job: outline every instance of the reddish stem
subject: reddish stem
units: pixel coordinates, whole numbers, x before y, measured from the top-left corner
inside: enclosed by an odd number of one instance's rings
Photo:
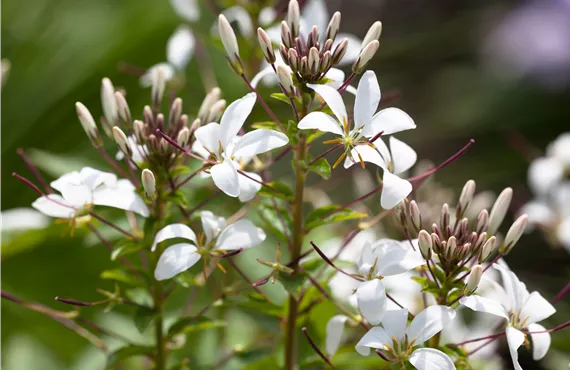
[[[43,187],[45,189],[46,193],[53,193],[53,191],[48,185],[46,181],[40,173],[38,169],[32,162],[28,156],[27,156],[22,148],[18,148],[17,153],[22,159],[29,170]]]

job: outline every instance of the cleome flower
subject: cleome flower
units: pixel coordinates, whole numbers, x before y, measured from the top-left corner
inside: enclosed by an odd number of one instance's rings
[[[522,369],[518,362],[518,348],[525,342],[526,334],[521,330],[529,330],[532,341],[533,357],[537,361],[545,356],[550,346],[550,335],[545,328],[537,323],[549,317],[556,312],[555,308],[537,292],[529,293],[526,287],[508,267],[496,264],[492,266],[501,273],[504,288],[497,284],[495,288],[499,291],[498,297],[503,297],[501,301],[495,300],[481,296],[473,295],[459,299],[460,304],[475,311],[484,312],[503,318],[507,321],[506,337],[514,368],[518,370]]]
[[[306,84],[323,98],[334,114],[334,118],[323,112],[312,112],[302,119],[297,126],[301,129],[317,129],[324,132],[330,132],[341,137],[336,139],[325,141],[326,144],[340,144],[344,146],[345,150],[333,167],[336,167],[347,155],[353,162],[360,161],[364,167],[364,162],[359,153],[351,151],[359,144],[370,145],[369,139],[381,134],[388,135],[405,130],[412,129],[416,127],[411,117],[401,110],[396,108],[387,108],[375,113],[381,98],[380,90],[375,73],[367,70],[362,77],[357,87],[354,109],[354,124],[351,130],[346,107],[339,92],[331,86],[314,84]]]
[[[386,312],[382,321],[382,327],[378,326],[374,327],[367,332],[356,345],[356,351],[362,355],[369,355],[371,347],[386,351],[385,356],[391,361],[402,363],[407,361],[418,370],[431,370],[435,369],[448,370],[455,370],[454,362],[444,353],[434,348],[414,348],[422,344],[438,333],[455,318],[456,313],[451,307],[435,305],[426,308],[415,316],[409,325],[407,324],[408,314],[408,309],[390,310]]]
[[[50,183],[50,186],[62,194],[48,194],[37,199],[31,206],[46,215],[52,217],[68,219],[73,219],[89,212],[94,205],[113,207],[137,213],[147,218],[149,214],[148,207],[139,195],[135,192],[135,188],[129,180],[117,178],[114,174],[100,171],[89,167],[85,167],[79,171],[71,172]]]
[[[178,223],[169,225],[160,230],[156,235],[151,249],[154,253],[158,244],[164,241],[177,238],[185,239],[189,242],[177,243],[166,248],[159,258],[154,274],[156,280],[164,280],[169,279],[193,266],[202,258],[217,251],[227,251],[250,248],[258,245],[264,241],[266,237],[265,232],[248,221],[243,219],[227,226],[225,218],[215,216],[212,212],[202,211],[201,216],[203,233],[198,239],[194,232],[189,226]]]
[[[238,133],[242,128],[256,101],[256,93],[250,93],[229,105],[221,118],[220,123],[212,122],[196,130],[195,135],[197,140],[210,155],[209,160],[216,163],[208,170],[216,186],[229,196],[236,197],[240,196],[240,185],[239,176],[245,176],[234,160],[240,157],[249,157],[264,153],[287,144],[288,140],[287,136],[277,131],[262,129],[253,130],[238,138]]]

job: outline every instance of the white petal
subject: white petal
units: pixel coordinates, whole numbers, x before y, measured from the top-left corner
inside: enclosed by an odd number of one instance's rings
[[[382,324],[387,333],[390,338],[394,337],[399,342],[403,340],[406,333],[408,313],[408,309],[400,309],[396,310],[387,310],[382,321]]]
[[[144,217],[149,217],[149,209],[141,197],[133,191],[119,188],[112,188],[104,186],[96,189],[93,193],[93,204],[98,205],[107,206],[125,210],[134,212]]]
[[[190,227],[184,224],[178,223],[174,224],[171,224],[165,227],[158,231],[156,235],[152,246],[151,251],[155,250],[157,244],[163,241],[174,238],[184,238],[197,243],[196,235]]]
[[[215,216],[212,212],[208,211],[201,211],[201,219],[202,227],[206,237],[206,241],[205,244],[209,244],[212,240],[216,238],[226,226],[226,222],[225,218]]]
[[[357,352],[362,355],[367,356],[370,352],[370,348],[381,349],[386,349],[385,345],[393,346],[392,340],[383,327],[374,327],[368,331],[355,346]]]
[[[231,155],[234,155],[238,157],[248,157],[264,153],[283,146],[287,144],[289,141],[288,137],[283,133],[267,129],[256,129],[256,130],[246,133],[236,144]]]
[[[375,263],[375,257],[372,250],[371,246],[369,242],[365,242],[360,256],[357,262],[358,267],[359,271],[362,275],[367,275]]]
[[[330,86],[319,84],[307,84],[307,86],[315,91],[325,101],[337,118],[340,123],[348,122],[348,117],[345,105],[339,92],[335,89]]]
[[[197,248],[193,245],[185,243],[179,243],[181,244],[176,244],[169,247],[161,254],[155,270],[154,275],[157,280],[163,280],[171,278],[180,273],[188,269],[200,260],[201,256],[197,252]]]
[[[171,5],[174,10],[178,16],[190,22],[193,22],[199,19],[200,13],[199,4],[198,6],[197,0],[170,0]]]
[[[344,167],[348,168],[355,164],[358,164],[361,157],[364,162],[374,164],[381,168],[386,169],[387,165],[384,159],[378,150],[367,145],[358,145],[351,150],[350,156],[347,156],[344,163]]]
[[[218,188],[228,195],[232,197],[238,197],[240,189],[237,170],[233,161],[229,159],[225,159],[223,163],[215,165],[210,169],[210,173],[215,184]]]
[[[217,155],[219,154],[221,134],[221,127],[219,123],[212,122],[198,128],[195,133],[195,136],[198,142],[208,151]]]
[[[549,317],[554,314],[556,310],[551,303],[541,296],[539,292],[535,291],[531,293],[523,304],[521,315],[521,319],[528,317],[527,323],[531,324],[534,323],[539,322]]]
[[[411,168],[415,164],[417,160],[417,155],[415,151],[408,145],[392,136],[390,136],[389,142],[390,146],[390,150],[392,157],[392,161],[393,167],[392,172],[395,174],[399,174],[404,172]]]
[[[498,270],[501,274],[503,282],[503,286],[508,296],[509,303],[509,307],[505,307],[510,311],[517,311],[522,309],[523,304],[527,299],[529,297],[529,293],[524,283],[521,282],[518,278],[506,265],[494,264],[493,267]]]
[[[547,148],[547,152],[548,156],[554,157],[567,165],[570,165],[570,132],[566,132],[559,135],[555,141],[549,144]]]
[[[221,117],[219,139],[225,149],[230,142],[238,133],[244,124],[247,118],[251,112],[256,101],[256,93],[248,93],[243,97],[231,103],[226,109]]]
[[[452,360],[444,353],[436,349],[430,348],[420,348],[415,350],[409,358],[409,362],[418,370],[455,370],[456,368]]]
[[[312,26],[315,25],[321,30],[325,30],[329,21],[330,17],[324,0],[310,0],[305,3],[302,9],[301,16],[301,35],[307,36],[310,31]]]
[[[49,218],[42,213],[30,208],[14,208],[3,211],[0,213],[1,221],[1,226],[2,232],[13,232],[24,231],[34,229],[42,229],[49,225],[50,221]]]
[[[93,201],[93,197],[91,188],[86,185],[80,185],[67,184],[63,188],[61,192],[64,199],[72,205],[76,207],[81,207],[84,205]]]
[[[408,331],[408,339],[411,341],[415,340],[415,343],[419,345],[432,337],[439,332],[455,318],[456,314],[455,310],[446,306],[435,305],[428,307],[416,315],[410,324]]]
[[[344,330],[345,324],[348,318],[347,316],[343,315],[336,315],[329,320],[326,326],[326,343],[325,347],[327,352],[330,356],[333,356],[339,348]]]
[[[547,204],[540,201],[530,201],[521,208],[518,213],[519,215],[528,214],[528,223],[532,225],[538,224],[543,225],[548,225],[554,221],[556,216],[549,206]]]
[[[343,135],[343,131],[338,122],[332,117],[322,112],[311,112],[301,120],[297,126],[300,129],[317,129],[324,132],[330,132],[339,135]]]
[[[558,227],[556,232],[556,236],[564,248],[570,253],[570,217],[567,217],[560,223]]]
[[[61,192],[62,192],[64,187],[69,184],[77,185],[81,185],[83,183],[83,179],[78,171],[74,171],[63,175],[50,183],[50,187]]]
[[[45,197],[41,197],[37,199],[32,203],[32,207],[44,214],[51,217],[62,218],[72,218],[77,210],[73,209],[69,203],[59,195],[55,194],[50,194]]]
[[[564,167],[561,162],[555,158],[549,157],[543,157],[534,160],[529,167],[528,172],[528,177],[529,185],[535,194],[540,195],[546,195],[552,187],[562,180],[564,173]]]
[[[533,332],[541,332],[546,331],[546,328],[538,324],[529,324],[528,327],[532,341],[532,346],[533,360],[537,361],[543,358],[547,353],[550,347],[551,342],[551,338],[550,333],[546,332],[533,334]]]
[[[250,83],[252,87],[256,88],[260,81],[265,80],[266,75],[267,76],[274,76],[275,78],[275,73],[272,67],[271,66],[267,66],[259,71],[252,79]]]
[[[261,183],[254,181],[247,177],[241,174],[238,174],[238,178],[240,190],[238,198],[241,202],[246,202],[254,198],[259,190],[260,190],[262,186]],[[259,181],[262,181],[262,177],[257,174],[252,172],[243,172],[253,178]]]
[[[390,209],[394,207],[399,203],[405,199],[412,191],[412,187],[411,183],[406,180],[402,179],[386,170],[384,170],[383,177],[383,186],[381,196],[381,204],[382,208],[386,209]]]
[[[474,311],[483,312],[495,315],[504,318],[508,320],[509,318],[508,312],[505,309],[500,303],[485,297],[477,296],[474,295],[470,296],[464,297],[459,300],[460,304],[469,308]]]
[[[233,6],[224,10],[222,13],[227,19],[231,23],[236,23],[238,29],[242,36],[246,38],[251,38],[254,33],[253,27],[253,23],[250,15],[248,11],[240,6]]]
[[[165,81],[169,81],[173,79],[176,73],[174,66],[167,62],[163,62],[155,65],[148,69],[143,76],[140,77],[139,82],[142,87],[150,87],[155,79],[156,80],[155,74],[158,73],[158,69],[161,68],[163,72],[164,78]]]
[[[377,261],[376,268],[376,273],[380,276],[387,276],[401,274],[417,267],[425,264],[425,259],[418,253],[411,249],[403,248],[399,241],[390,241],[391,243],[379,247],[375,243],[374,255]]]
[[[358,129],[370,123],[380,101],[381,94],[376,75],[373,71],[366,71],[361,78],[358,85],[354,108],[354,130]]]
[[[384,286],[381,280],[375,279],[374,280],[363,282],[359,287],[356,292],[358,307],[366,320],[373,325],[378,325],[381,321],[385,313],[387,304],[385,290]]]
[[[510,354],[512,359],[514,370],[522,370],[522,368],[518,362],[518,348],[523,344],[525,336],[522,332],[516,329],[509,325],[506,330],[506,336]]]
[[[167,41],[167,61],[180,70],[185,69],[195,50],[195,38],[190,28],[186,26],[179,26]]]
[[[336,46],[336,45],[346,38],[348,41],[348,45],[347,50],[345,54],[341,60],[338,65],[342,66],[350,64],[357,60],[360,54],[361,48],[362,39],[359,38],[351,34],[345,33],[340,33],[336,35],[335,43],[333,43],[332,51]]]
[[[345,79],[345,72],[340,69],[334,68],[330,68],[328,72],[325,75],[326,78],[333,80],[333,81],[327,83],[327,85],[337,89],[342,85]]]
[[[372,121],[362,130],[362,136],[371,137],[377,134],[378,132],[383,131],[383,135],[388,135],[402,131],[417,128],[412,118],[405,112],[397,108],[387,108],[382,110],[381,110],[373,116]]]
[[[251,221],[243,219],[230,225],[222,231],[217,240],[216,245],[216,249],[227,250],[234,250],[242,248],[245,249],[259,245],[265,240],[266,236],[265,232],[260,228],[256,227]]]
[[[80,175],[82,183],[93,189],[99,186],[104,184],[110,186],[115,186],[117,181],[117,177],[114,173],[105,172],[94,169],[90,167],[85,167],[80,170]]]

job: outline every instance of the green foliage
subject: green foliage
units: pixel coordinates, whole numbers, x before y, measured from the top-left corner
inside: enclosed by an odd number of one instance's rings
[[[279,198],[291,202],[294,198],[293,192],[289,186],[283,183],[279,182],[270,182],[266,184],[269,186],[264,186],[259,190],[258,195],[271,198]]]
[[[324,180],[328,180],[330,178],[331,172],[331,167],[327,160],[324,158],[320,158],[312,164],[308,166],[308,170],[317,174],[323,178]]]
[[[228,324],[222,320],[215,320],[208,318],[204,316],[198,317],[185,317],[178,320],[169,328],[167,336],[171,338],[178,334],[185,334],[192,333],[198,331],[213,329],[224,327]]]
[[[114,367],[123,361],[131,357],[138,356],[151,356],[154,351],[154,347],[150,346],[134,346],[129,346],[123,347],[115,351],[108,355],[106,366],[105,369],[110,369]]]
[[[308,214],[305,221],[305,230],[308,231],[319,226],[350,220],[362,218],[368,216],[365,214],[356,212],[348,208],[341,208],[341,206],[335,205],[329,205],[315,209]]]

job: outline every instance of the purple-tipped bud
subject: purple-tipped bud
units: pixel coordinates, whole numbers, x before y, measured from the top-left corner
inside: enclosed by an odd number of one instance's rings
[[[144,169],[142,172],[141,176],[141,180],[146,197],[151,200],[155,198],[156,196],[156,182],[154,174],[148,169]]]
[[[261,49],[267,62],[271,64],[275,63],[276,59],[272,42],[266,32],[260,27],[257,30],[258,41]]]
[[[186,127],[184,127],[178,133],[176,141],[179,146],[183,148],[187,147],[190,141],[190,129]]]
[[[299,59],[298,54],[296,50],[292,48],[291,47],[288,51],[287,56],[288,54],[289,65],[293,71],[293,72],[297,72],[299,69]]]
[[[287,22],[283,21],[281,24],[281,39],[283,44],[288,48],[294,47],[293,46],[293,42],[294,38],[291,32],[291,30]]]
[[[236,73],[241,74],[243,73],[243,69],[241,63],[239,55],[239,51],[237,39],[234,31],[226,17],[224,15],[220,14],[218,18],[218,24],[219,34],[227,54],[229,62],[236,72]]]
[[[104,116],[107,122],[112,126],[116,125],[118,120],[119,115],[116,98],[115,97],[115,90],[113,84],[109,78],[103,78],[102,82],[101,91],[101,97],[102,105]]]
[[[133,124],[134,132],[135,137],[138,143],[144,143],[146,140],[145,124],[141,121],[139,120],[135,120]]]
[[[299,4],[297,0],[290,0],[288,7],[287,18],[287,22],[290,28],[293,35],[293,38],[299,36],[300,18],[301,18],[300,13],[300,9]]]
[[[379,40],[382,30],[382,24],[380,21],[376,21],[369,29],[363,40],[361,44],[361,49],[362,49],[367,46],[370,42]]]
[[[492,208],[489,216],[488,229],[487,228],[488,233],[492,235],[496,233],[499,227],[503,221],[509,208],[512,198],[513,192],[512,188],[505,188],[501,193],[495,202]]]
[[[215,103],[219,100],[221,95],[221,91],[219,87],[215,87],[207,94],[202,103],[199,109],[198,116],[199,118],[203,118],[205,116],[212,106]]]
[[[473,199],[476,187],[475,181],[471,180],[466,182],[463,188],[460,196],[458,202],[456,212],[456,217],[459,218],[462,216],[467,209]]]
[[[348,48],[348,40],[349,39],[345,38],[338,44],[334,50],[332,57],[332,65],[335,65],[339,63],[345,55]]]
[[[476,290],[480,282],[482,275],[483,271],[483,267],[481,265],[477,265],[472,268],[467,280],[467,282],[465,288],[465,295],[469,295],[473,294]]]
[[[289,97],[293,97],[295,94],[295,90],[293,82],[291,75],[291,71],[288,68],[281,64],[277,65],[277,74],[278,80],[285,92]]]
[[[78,102],[76,104],[76,112],[83,128],[90,140],[93,146],[97,148],[101,147],[102,143],[95,121],[93,117],[87,108],[82,103]]]
[[[309,51],[308,63],[309,71],[310,75],[315,75],[319,72],[319,68],[320,58],[318,50],[316,47],[311,47]]]
[[[115,96],[117,103],[118,108],[119,116],[121,120],[125,125],[128,128],[132,127],[132,121],[130,109],[123,94],[119,92],[115,92]]]
[[[132,155],[130,147],[128,143],[128,141],[127,137],[123,131],[117,126],[114,126],[112,129],[113,137],[119,148],[128,158]]]
[[[169,115],[169,127],[175,127],[180,119],[182,114],[182,99],[180,98],[175,98],[170,108]]]
[[[487,210],[485,209],[480,212],[478,216],[476,225],[475,230],[477,233],[481,233],[487,230],[489,218],[489,214]]]
[[[426,231],[422,229],[419,233],[418,238],[418,242],[420,251],[423,257],[427,260],[431,258],[431,252],[433,244],[433,240],[431,235]]]
[[[373,40],[367,45],[363,48],[358,58],[354,63],[351,70],[355,73],[361,73],[368,64],[372,59],[376,53],[379,47],[379,43],[377,40]]]
[[[326,31],[326,40],[330,39],[334,41],[335,38],[338,33],[340,27],[341,17],[341,13],[337,11],[332,16]]]
[[[501,249],[501,254],[505,254],[509,253],[518,241],[524,232],[526,228],[528,221],[528,215],[524,214],[518,218],[512,225],[506,235],[504,243]]]
[[[226,101],[223,99],[216,101],[210,108],[208,112],[206,117],[204,118],[204,122],[218,122],[220,119],[226,106]]]
[[[410,218],[413,228],[414,226],[415,231],[418,232],[422,229],[422,222],[421,213],[417,204],[415,200],[410,201],[409,210]]]
[[[488,239],[482,247],[479,259],[479,263],[485,262],[492,254],[495,250],[496,242],[496,238],[497,237],[493,236],[492,237]]]
[[[330,50],[325,52],[324,53],[321,60],[320,67],[320,72],[322,73],[326,73],[330,68],[332,64],[331,62],[332,60],[332,54]]]
[[[165,72],[163,67],[159,66],[152,74],[151,95],[152,105],[157,109],[159,108],[163,98],[164,92],[166,87]]]

